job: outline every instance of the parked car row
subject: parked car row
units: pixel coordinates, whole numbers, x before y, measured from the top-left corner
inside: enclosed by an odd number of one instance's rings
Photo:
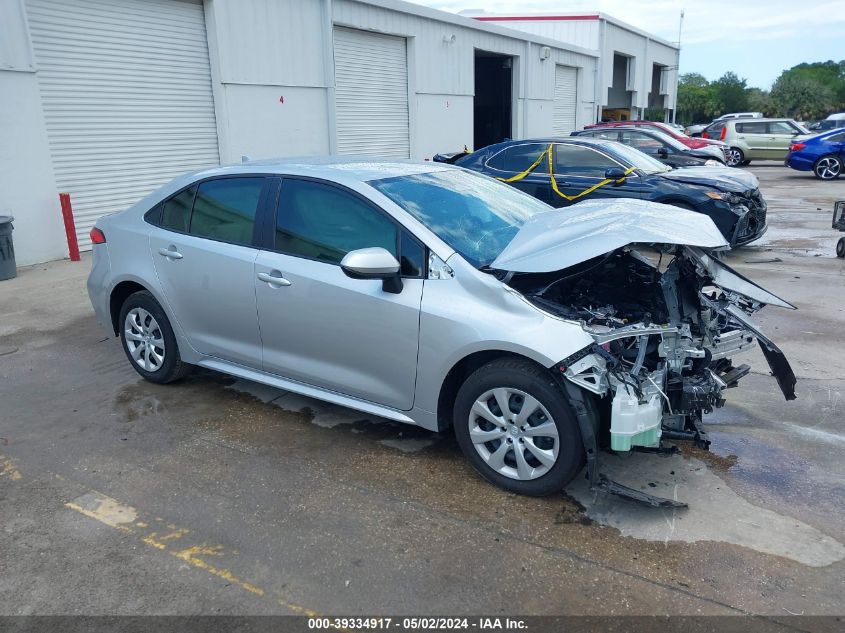
[[[759,182],[753,174],[724,167],[702,166],[674,168],[668,163],[671,155],[653,157],[632,146],[637,128],[611,126],[588,128],[581,134],[567,138],[545,138],[510,141],[492,145],[471,153],[443,154],[435,156],[434,161],[450,163],[498,178],[554,207],[563,207],[588,199],[629,198],[658,202],[701,213],[710,217],[730,244],[736,246],[758,239],[767,229],[767,205],[759,189]],[[600,138],[602,134],[618,134],[615,139]]]
[[[822,180],[832,180],[840,177],[845,169],[845,113],[835,113],[807,127],[789,118],[765,118],[758,112],[725,114],[706,125],[696,125],[685,127],[685,134],[692,138],[699,136],[704,139],[724,142],[725,163],[732,167],[748,165],[753,160],[784,160],[785,165],[800,171],[809,171]]]

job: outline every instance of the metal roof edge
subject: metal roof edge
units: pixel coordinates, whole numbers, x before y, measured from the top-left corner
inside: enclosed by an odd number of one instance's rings
[[[545,46],[594,58],[598,58],[601,54],[598,50],[585,48],[557,40],[532,34],[527,32],[491,24],[468,17],[415,4],[401,0],[346,0],[352,2],[379,7],[384,9],[413,15],[471,29],[484,31],[517,40],[526,41]]]

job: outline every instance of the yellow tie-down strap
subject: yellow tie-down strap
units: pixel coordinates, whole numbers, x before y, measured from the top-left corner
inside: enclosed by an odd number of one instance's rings
[[[619,184],[623,183],[627,176],[635,170],[635,166],[625,170],[623,177],[616,179],[606,179],[596,184],[573,196],[569,196],[559,190],[553,171],[553,144],[549,144],[548,148],[542,152],[535,162],[528,168],[524,171],[510,178],[497,178],[498,180],[508,183],[519,181],[527,176],[543,162],[544,158],[548,158],[548,171],[552,188],[557,195],[569,201],[572,201],[589,194],[601,187],[612,182]]]

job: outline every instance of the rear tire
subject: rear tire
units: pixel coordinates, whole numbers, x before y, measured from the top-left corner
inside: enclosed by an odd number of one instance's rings
[[[726,164],[731,167],[737,167],[741,165],[745,159],[744,153],[741,149],[734,147],[730,147],[726,154]]]
[[[813,167],[813,172],[818,179],[825,180],[833,180],[841,176],[843,169],[843,163],[841,159],[833,155],[829,155],[821,157],[817,160]]]
[[[484,365],[467,378],[457,394],[453,414],[453,423],[457,440],[464,454],[479,474],[491,483],[512,492],[533,496],[545,496],[562,490],[575,476],[584,465],[585,455],[577,420],[566,396],[546,369],[527,360],[513,359],[500,359]]]
[[[192,366],[182,361],[172,327],[164,311],[152,294],[147,291],[139,291],[129,296],[122,305],[119,318],[121,343],[132,367],[146,380],[160,384],[165,384],[181,379],[190,371]]]

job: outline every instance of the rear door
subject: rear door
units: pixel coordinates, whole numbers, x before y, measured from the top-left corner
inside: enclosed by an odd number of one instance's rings
[[[580,196],[572,200],[562,197],[552,190],[551,197],[551,204],[556,207],[564,207],[587,199],[606,198],[641,198],[644,194],[642,180],[636,173],[632,174],[619,184],[615,182],[604,184],[588,194],[579,196],[583,192],[604,181],[606,171],[611,168],[628,168],[626,166],[607,155],[590,147],[573,144],[555,143],[554,148],[554,173],[558,190],[570,198]]]
[[[508,146],[487,160],[485,164],[487,174],[503,180],[507,180],[518,176],[530,168],[548,148],[548,144],[542,143],[522,143]],[[544,202],[551,204],[552,200],[547,157],[543,157],[542,161],[529,173],[523,177],[507,183]]]
[[[164,202],[157,210],[156,226],[150,233],[149,244],[156,271],[166,300],[192,347],[200,353],[256,368],[261,365],[261,342],[259,334],[254,285],[254,262],[258,252],[254,245],[255,219],[260,206],[265,204],[273,179],[260,176],[212,178],[183,190]]]
[[[736,140],[743,142],[738,146],[743,150],[746,159],[765,159],[770,158],[770,148],[767,123],[763,121],[733,121]]]
[[[285,177],[282,184],[270,248],[258,252],[254,280],[248,287],[257,300],[263,351],[263,370],[300,382],[400,410],[409,410],[413,405],[417,362],[420,307],[424,280],[425,248],[373,202],[345,188],[321,180]],[[380,280],[349,278],[338,265],[348,251],[371,247],[384,247],[400,260],[404,288],[397,294],[384,291]]]

